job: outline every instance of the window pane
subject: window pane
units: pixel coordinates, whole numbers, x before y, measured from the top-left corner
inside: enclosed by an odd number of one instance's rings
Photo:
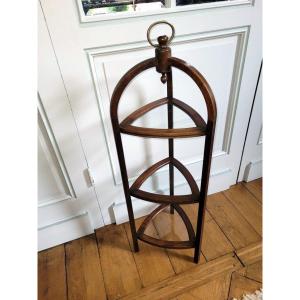
[[[82,4],[84,12],[86,16],[91,16],[105,14],[115,12],[120,12],[141,11],[148,11],[153,10],[160,9],[165,7],[165,0],[137,0],[133,1],[127,0],[82,0]]]
[[[194,4],[210,3],[212,2],[229,1],[231,0],[176,0],[176,5],[178,6]]]

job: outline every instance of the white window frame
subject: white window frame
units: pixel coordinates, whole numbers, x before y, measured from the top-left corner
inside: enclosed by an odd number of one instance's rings
[[[254,5],[254,0],[232,0],[216,2],[198,4],[194,4],[182,6],[176,6],[176,1],[166,0],[169,4],[170,7],[167,7],[160,10],[156,10],[139,12],[119,12],[100,15],[86,16],[83,10],[81,0],[76,0],[78,8],[80,20],[81,23],[87,23],[101,21],[121,19],[140,17],[154,15],[163,15],[173,13],[177,13],[189,11],[201,10],[214,8],[235,6],[242,5]]]

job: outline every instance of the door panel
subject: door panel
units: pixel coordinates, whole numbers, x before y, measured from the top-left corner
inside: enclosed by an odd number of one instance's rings
[[[262,145],[263,141],[262,120],[262,69],[259,78],[256,92],[253,104],[253,107],[249,124],[249,126],[245,143],[244,151],[242,159],[241,164],[239,175],[239,181],[243,180],[247,182],[262,177]]]
[[[52,146],[46,129],[41,118],[40,113],[38,113],[38,175],[39,173],[38,182],[38,200],[39,206],[42,206],[50,204],[56,201],[61,201],[69,199],[76,196],[74,194],[73,188],[67,176],[67,173],[65,169],[62,161],[56,153]]]
[[[58,149],[54,143],[55,139],[53,135],[50,138],[51,133],[46,127],[40,112],[42,108],[40,105],[38,113],[38,233],[39,251],[93,232],[93,223],[88,211],[88,207],[82,207],[80,201],[82,198],[76,194]],[[90,200],[96,201],[95,198]]]
[[[125,221],[127,215],[110,121],[109,104],[113,89],[120,78],[128,69],[141,60],[154,56],[154,49],[150,47],[146,41],[146,31],[150,24],[161,19],[161,16],[105,21],[86,24],[81,24],[74,0],[70,0],[62,2],[57,0],[49,1],[42,0],[41,2],[74,115],[87,159],[95,180],[95,185],[105,224]],[[214,8],[205,10],[168,14],[166,19],[176,27],[176,35],[172,47],[173,55],[183,59],[195,66],[207,79],[216,97],[218,114],[209,192],[215,192],[226,189],[236,182],[243,145],[261,59],[261,45],[260,2],[256,0],[255,5],[245,5],[228,8]],[[167,155],[167,141],[151,139],[143,140],[135,137],[123,136],[124,147],[131,182],[148,166]],[[121,119],[134,109],[165,95],[166,87],[161,85],[158,74],[153,70],[148,70],[135,79],[122,97],[119,110]],[[199,183],[201,176],[203,145],[203,139],[194,139],[175,140],[175,155],[184,162]],[[174,95],[192,106],[206,118],[206,113],[203,99],[194,85],[183,73],[174,70]],[[145,126],[166,127],[166,110],[161,107],[136,122]],[[162,192],[168,192],[168,181],[167,169],[161,169],[147,184],[145,188]],[[147,213],[154,205],[135,200],[134,207],[137,216]],[[192,123],[183,113],[175,112],[176,126],[188,126]],[[175,180],[176,193],[183,193],[188,187],[178,175]],[[155,34],[162,34],[162,30],[157,30]]]
[[[104,226],[95,191],[86,177],[87,164],[67,96],[51,43],[45,22],[41,10],[39,10],[39,32],[38,63],[39,67],[38,90],[38,176],[38,221],[39,251],[90,233],[97,227]]]

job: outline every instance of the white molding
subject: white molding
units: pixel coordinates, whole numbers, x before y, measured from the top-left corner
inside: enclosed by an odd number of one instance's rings
[[[53,226],[59,225],[66,222],[88,215],[88,212],[86,211],[79,213],[75,215],[70,216],[62,219],[60,219],[54,222],[38,227],[38,231],[40,231]]]
[[[257,144],[257,145],[261,145],[263,142],[263,130],[262,125],[261,127],[258,139]]]
[[[83,236],[85,236],[94,232],[91,222],[90,215],[85,211],[78,214],[73,215],[63,219],[57,220],[56,222],[40,227],[38,231],[38,249],[39,251],[73,240]]]
[[[244,176],[244,181],[248,182],[262,177],[262,160],[258,160],[256,161],[251,161],[247,166],[245,169]]]
[[[214,190],[209,189],[208,194],[210,194],[225,190],[229,188],[231,184],[229,184],[232,171],[231,169],[226,169],[216,172],[210,175],[210,186],[213,186],[212,181],[217,180],[221,181],[219,185],[215,184]],[[132,197],[132,203],[134,214],[135,219],[136,219],[149,214],[159,205],[146,201],[140,200]],[[121,202],[113,205],[113,210],[116,224],[120,224],[128,221],[128,216],[127,211],[126,202]],[[175,189],[179,187],[186,186],[188,185],[187,182],[182,182],[174,185]],[[198,184],[201,179],[201,177],[195,179]],[[168,190],[168,188],[163,188],[165,189],[160,189],[160,193],[165,190]]]
[[[243,181],[241,180],[250,181],[262,177],[262,153],[263,135],[262,112],[262,69],[258,79],[258,81],[255,96],[252,106],[252,110],[248,127],[245,144],[241,161],[240,168],[238,176],[238,181]]]
[[[177,45],[187,43],[237,36],[237,40],[233,74],[231,83],[229,101],[224,133],[222,153],[213,154],[213,157],[221,155],[229,154],[233,129],[238,100],[241,81],[247,46],[247,42],[250,30],[249,26],[244,26],[242,27],[232,28],[224,30],[220,30],[201,33],[186,34],[177,36],[172,45]],[[152,48],[145,40],[133,43],[119,44],[97,48],[85,48],[88,58],[96,96],[99,108],[101,121],[104,131],[105,140],[115,184],[118,185],[122,183],[119,175],[119,168],[117,164],[115,145],[110,140],[110,136],[112,136],[112,131],[110,122],[104,122],[104,120],[109,120],[110,116],[107,113],[109,103],[105,103],[105,96],[101,93],[101,89],[106,90],[107,95],[109,96],[107,84],[107,80],[103,64],[102,66],[106,84],[100,88],[98,80],[94,61],[96,57],[114,54],[133,52]],[[183,161],[183,164],[188,165],[189,161]],[[129,179],[131,182],[137,175]],[[195,162],[202,162],[202,160],[198,160]]]
[[[254,0],[233,0],[216,2],[197,4],[188,5],[184,6],[178,6],[167,8],[163,8],[160,10],[147,11],[139,12],[120,12],[95,16],[87,16],[85,15],[82,7],[81,0],[77,0],[77,6],[79,17],[80,23],[87,23],[103,21],[116,20],[121,19],[142,17],[154,15],[167,15],[173,13],[178,13],[198,11],[213,9],[217,9],[238,6],[254,6]]]
[[[49,122],[47,116],[40,98],[38,94],[38,112],[40,116],[47,133],[49,140],[60,168],[61,171],[63,175],[65,183],[67,187],[69,195],[67,195],[66,195],[65,199],[69,196],[69,197],[76,198],[76,194],[71,182],[69,176],[58,147],[53,133]],[[63,201],[64,200],[60,200],[56,202]],[[43,203],[40,204],[43,205]]]
[[[56,199],[51,199],[45,200],[38,204],[38,208],[46,207],[52,205],[60,203],[58,202],[62,202],[64,201],[74,199],[69,195],[61,195],[61,196],[54,198]]]
[[[245,31],[238,33],[238,38],[235,56],[234,68],[233,73],[233,77],[231,82],[231,86],[228,107],[227,118],[226,118],[224,135],[223,144],[223,150],[229,154],[230,150],[233,130],[235,118],[238,102],[243,71],[246,55],[247,46],[249,35],[250,30],[250,26],[246,26],[248,27],[243,27]]]

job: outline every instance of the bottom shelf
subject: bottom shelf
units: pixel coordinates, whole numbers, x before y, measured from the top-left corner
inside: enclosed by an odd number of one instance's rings
[[[157,239],[145,234],[140,234],[142,235],[138,235],[137,238],[142,241],[157,247],[172,249],[183,249],[194,248],[195,246],[195,242],[193,241],[172,241]]]
[[[148,215],[139,228],[137,232],[137,238],[142,241],[157,247],[173,249],[186,249],[195,247],[195,233],[192,225],[188,217],[182,208],[177,204],[173,204],[174,208],[182,219],[186,227],[189,239],[185,241],[173,241],[158,239],[145,234],[145,231],[148,226],[153,218],[159,213],[171,204],[161,204],[150,214]]]

